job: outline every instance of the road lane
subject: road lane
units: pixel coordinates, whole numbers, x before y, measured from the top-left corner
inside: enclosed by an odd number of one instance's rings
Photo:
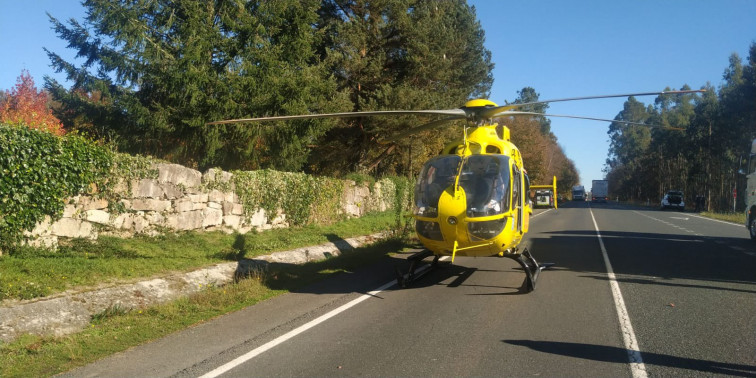
[[[601,270],[603,263],[594,235],[591,247],[585,247],[586,237],[565,235],[561,232],[567,226],[589,232],[593,227],[588,213],[583,209],[566,209],[550,212],[534,219],[527,244],[539,260],[556,262],[555,268],[542,274],[535,293],[525,294],[518,292],[525,275],[510,259],[458,257],[454,265],[445,264],[405,290],[390,290],[307,332],[229,372],[225,376],[318,375],[557,375],[591,372],[603,376],[628,376],[629,371],[609,288],[604,282],[582,277],[584,269]],[[578,271],[568,267],[583,266]]]
[[[646,210],[613,206],[593,205],[593,210],[605,239],[607,249],[618,278],[649,374],[668,376],[710,376],[714,374],[756,376],[756,258],[750,253],[755,249],[744,227],[710,220],[683,213]]]

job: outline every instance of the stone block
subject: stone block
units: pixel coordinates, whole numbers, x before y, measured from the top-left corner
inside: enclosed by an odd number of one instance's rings
[[[210,208],[208,207],[202,211],[203,215],[202,227],[204,228],[212,226],[217,226],[222,224],[223,220],[223,213],[221,209]]]
[[[165,194],[165,197],[170,200],[171,200],[183,197],[185,193],[183,191],[179,186],[169,183],[168,183],[161,184]]]
[[[164,197],[165,193],[163,188],[158,181],[150,179],[142,179],[132,183],[132,197],[137,198],[145,198],[160,199]]]
[[[174,203],[174,211],[177,212],[184,212],[194,210],[194,203],[190,200],[186,198],[182,198],[184,199],[179,200]]]
[[[238,203],[234,203],[233,206],[231,213],[233,215],[243,215],[244,213],[244,209],[243,205]]]
[[[202,228],[204,216],[202,210],[194,210],[196,211],[191,211],[166,215],[165,224],[169,228],[177,230],[193,230]]]
[[[250,226],[255,227],[261,227],[267,224],[267,217],[264,210],[259,208],[256,212],[249,217],[249,222]]]
[[[123,213],[119,214],[112,220],[111,225],[113,227],[116,229],[123,229],[125,221],[130,217],[130,213]]]
[[[104,225],[108,225],[111,224],[110,219],[110,214],[107,212],[102,210],[98,210],[87,210],[84,214],[84,219],[90,222],[96,223]]]
[[[159,212],[164,211],[171,209],[171,201],[167,200],[149,199],[134,199],[131,204],[131,209],[141,211],[155,211]]]
[[[64,210],[62,216],[64,218],[73,218],[77,213],[79,209],[74,205],[72,204],[67,204],[64,206]]]
[[[202,175],[199,171],[176,164],[157,164],[158,172],[159,174],[158,181],[162,183],[169,183],[186,187],[196,187],[202,184]]]
[[[197,203],[204,203],[208,202],[208,198],[209,198],[208,194],[204,193],[199,193],[197,194],[190,194],[189,197],[192,202]]]
[[[139,215],[134,215],[132,218],[132,223],[134,232],[137,233],[142,233],[149,228],[149,223],[143,216]]]
[[[218,209],[223,209],[223,205],[221,203],[215,202],[208,202],[207,204],[207,208]]]
[[[224,201],[231,202],[239,202],[238,197],[235,192],[227,192],[225,193],[224,194]]]
[[[208,195],[208,201],[213,202],[219,202],[217,203],[223,202],[225,198],[225,194],[222,192],[218,190],[212,190]]]
[[[109,205],[108,201],[104,199],[97,199],[90,197],[82,197],[79,202],[79,206],[85,211],[90,210],[100,210],[107,209]]]
[[[46,215],[42,221],[37,223],[34,229],[30,232],[24,232],[24,235],[28,237],[35,237],[46,236],[51,234],[51,227],[52,223],[51,221],[51,217]]]
[[[62,218],[51,225],[51,233],[57,236],[73,238],[94,238],[92,223],[76,219],[68,218]]]
[[[237,215],[226,215],[224,216],[223,217],[223,225],[230,227],[234,229],[239,229],[241,225],[242,217]]]
[[[150,225],[155,225],[160,226],[164,225],[165,221],[165,216],[158,212],[151,211],[151,212],[146,213],[145,218]]]

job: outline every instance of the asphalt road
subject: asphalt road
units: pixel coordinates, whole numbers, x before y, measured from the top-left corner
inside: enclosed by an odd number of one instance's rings
[[[565,203],[557,210],[537,210],[525,243],[539,261],[556,263],[541,274],[535,292],[525,294],[520,289],[525,274],[514,261],[502,258],[457,258],[453,265],[446,261],[405,290],[392,285],[394,265],[405,264],[400,255],[351,274],[343,274],[295,293],[287,294],[68,373],[72,376],[302,376],[647,376],[756,376],[756,244],[751,241],[744,226],[700,218],[695,214],[624,207],[614,204],[580,203]]]

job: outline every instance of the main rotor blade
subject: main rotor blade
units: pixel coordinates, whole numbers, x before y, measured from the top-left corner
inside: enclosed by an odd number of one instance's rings
[[[484,118],[490,118],[499,115],[497,114],[507,110],[530,105],[543,104],[556,102],[560,102],[584,100],[623,97],[656,95],[677,94],[702,93],[707,91],[702,89],[700,90],[665,91],[657,92],[644,92],[624,94],[589,96],[556,99],[516,104],[512,104],[496,107],[489,108],[481,111],[480,115]]]
[[[280,116],[264,117],[226,120],[209,122],[205,125],[214,125],[227,124],[285,120],[306,119],[331,118],[343,118],[369,116],[394,115],[439,115],[460,116],[464,118],[466,112],[461,109],[449,109],[445,110],[402,110],[380,111],[347,112],[341,113],[317,114],[302,115]]]
[[[535,115],[547,117],[557,117],[589,120],[622,123],[632,125],[650,127],[669,129],[681,131],[685,129],[659,125],[641,123],[629,121],[615,120],[599,118],[567,115],[547,114],[532,112],[507,111],[494,116],[497,117],[501,117],[511,115]]]
[[[446,123],[451,122],[456,120],[465,119],[465,115],[458,115],[430,122],[425,124],[408,130],[393,136],[387,139],[380,141],[380,143],[385,143],[392,142],[417,133],[435,128],[440,126]]]

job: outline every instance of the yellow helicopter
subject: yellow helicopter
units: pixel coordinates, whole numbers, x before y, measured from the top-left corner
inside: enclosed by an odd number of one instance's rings
[[[578,116],[547,114],[512,110],[517,108],[535,104],[604,98],[670,94],[699,93],[703,90],[689,90],[578,97],[499,106],[489,100],[477,99],[469,101],[460,109],[437,110],[396,110],[264,117],[211,122],[207,125],[300,119],[401,115],[443,115],[447,117],[408,130],[383,141],[390,142],[458,120],[466,120],[462,138],[446,145],[441,154],[427,161],[421,170],[415,186],[413,214],[417,236],[426,249],[409,256],[410,266],[407,275],[397,271],[398,284],[403,287],[420,276],[416,274],[419,261],[434,255],[431,267],[436,266],[441,256],[451,256],[453,263],[455,256],[489,257],[494,256],[512,258],[522,267],[526,275],[523,285],[524,292],[534,291],[540,271],[553,264],[539,264],[527,248],[518,248],[529,228],[529,219],[533,208],[528,196],[531,189],[548,188],[557,193],[556,176],[550,185],[530,186],[520,150],[510,141],[510,129],[493,122],[493,118],[524,115],[574,118],[648,126],[656,126],[640,123]]]

